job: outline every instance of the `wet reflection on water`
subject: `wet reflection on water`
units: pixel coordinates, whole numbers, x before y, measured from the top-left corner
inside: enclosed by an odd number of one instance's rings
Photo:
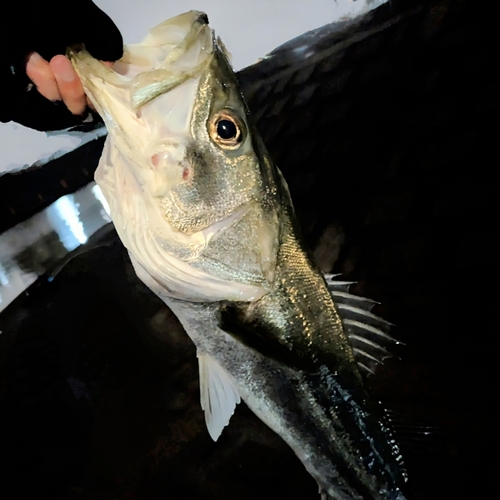
[[[78,192],[62,197],[40,213],[0,235],[0,312],[41,275],[53,276],[69,256],[73,253],[101,228],[111,222],[107,204],[98,186],[93,182]]]

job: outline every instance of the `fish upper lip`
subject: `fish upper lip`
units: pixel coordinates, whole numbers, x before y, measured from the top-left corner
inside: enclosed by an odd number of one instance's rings
[[[213,34],[208,26],[208,17],[202,12],[191,11],[190,27],[184,35],[183,40],[170,43],[160,37],[156,46],[165,50],[163,61],[155,57],[149,60],[149,68],[136,74],[131,75],[103,64],[99,65],[95,59],[87,51],[84,44],[77,44],[67,47],[66,54],[71,61],[84,85],[91,91],[94,84],[93,80],[97,78],[106,84],[117,88],[128,89],[130,93],[130,103],[133,109],[137,110],[161,94],[169,91],[206,69],[213,57],[213,49],[214,43]],[[201,46],[200,56],[191,68],[177,63],[180,57],[191,48],[195,43]],[[125,51],[123,57],[116,62],[134,67],[134,63],[129,60]],[[210,43],[202,38],[208,36],[211,40],[212,50],[206,48]],[[151,78],[142,79],[143,74],[152,74]],[[98,94],[92,100],[99,100]]]

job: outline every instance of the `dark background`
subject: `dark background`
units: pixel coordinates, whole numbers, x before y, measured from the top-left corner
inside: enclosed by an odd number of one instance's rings
[[[381,302],[375,311],[396,325],[392,334],[405,343],[368,382],[373,395],[394,410],[413,489],[418,499],[488,498],[496,494],[498,416],[497,407],[498,270],[497,185],[499,122],[497,17],[491,6],[465,0],[403,1],[383,6],[356,23],[337,23],[279,47],[272,56],[238,73],[243,91],[266,143],[288,181],[305,236],[323,268],[357,281],[352,290]],[[72,260],[51,283],[42,278],[0,315],[0,499],[5,500],[41,498],[66,499],[317,499],[317,488],[293,453],[242,404],[216,444],[208,436],[199,402],[195,349],[171,313],[134,277],[127,255],[109,226],[94,238],[96,248]],[[55,198],[82,185],[94,170],[102,142],[96,142],[61,159],[54,170],[45,168],[0,178],[11,193],[23,193],[23,204],[18,206],[18,198],[4,196],[1,201],[4,228],[27,217]],[[432,435],[416,439],[423,426],[432,426]],[[311,50],[299,52],[293,48],[306,45]]]

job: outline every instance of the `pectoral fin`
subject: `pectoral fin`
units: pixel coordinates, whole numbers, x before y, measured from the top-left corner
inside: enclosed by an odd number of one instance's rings
[[[198,352],[200,384],[200,392],[201,406],[204,411],[207,428],[210,435],[214,441],[217,441],[224,427],[228,425],[230,419],[234,412],[236,406],[240,401],[240,396],[232,380],[226,371],[211,356]]]

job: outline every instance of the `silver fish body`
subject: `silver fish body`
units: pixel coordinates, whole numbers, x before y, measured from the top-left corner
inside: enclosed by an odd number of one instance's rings
[[[124,57],[113,70],[92,59],[83,49],[68,52],[90,98],[106,121],[109,134],[96,177],[110,206],[112,218],[140,279],[174,311],[198,349],[201,400],[210,434],[216,440],[242,398],[253,412],[290,445],[311,475],[317,480],[322,497],[336,499],[404,500],[405,475],[390,433],[370,402],[339,313],[322,274],[316,268],[302,243],[287,185],[254,130],[225,49],[209,29],[206,15],[191,11],[155,27],[141,45],[126,48]]]

